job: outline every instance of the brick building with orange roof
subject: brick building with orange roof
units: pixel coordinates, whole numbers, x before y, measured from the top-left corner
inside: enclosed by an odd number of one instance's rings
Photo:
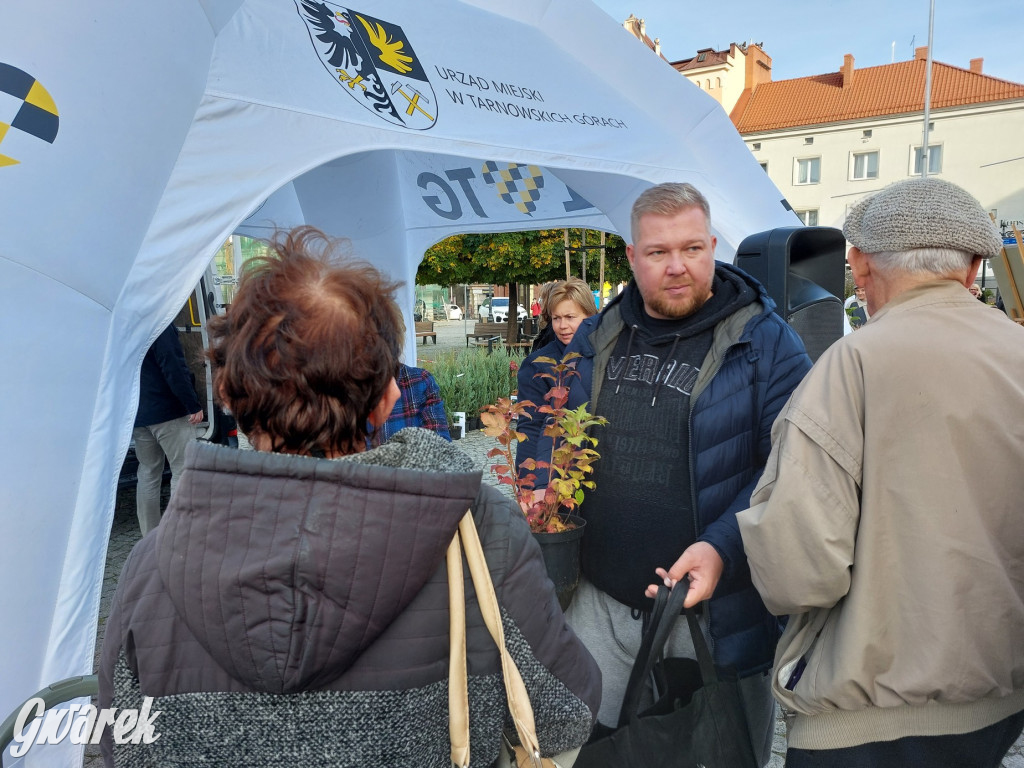
[[[669,64],[723,106],[754,156],[806,224],[841,227],[851,205],[888,184],[921,173],[927,47],[917,47],[913,60],[857,69],[852,54],[846,54],[838,71],[775,82],[771,78],[772,61],[760,43],[732,44],[726,50],[700,49],[695,56]],[[972,193],[1006,229],[1011,222],[1024,227],[1024,85],[984,75],[982,58],[976,58],[966,68],[932,61],[928,173],[956,182]],[[653,49],[646,34],[640,39]],[[623,24],[634,36],[639,31]]]
[[[933,60],[927,161],[922,150],[927,48],[917,48],[914,60],[858,69],[849,53],[838,72],[773,82],[748,83],[734,104],[728,106],[732,120],[755,157],[806,223],[841,227],[850,205],[888,184],[921,173],[923,163],[928,162],[928,174],[948,179],[970,190],[1000,221],[1024,220],[1024,86],[982,74],[982,59],[972,59],[967,69]]]

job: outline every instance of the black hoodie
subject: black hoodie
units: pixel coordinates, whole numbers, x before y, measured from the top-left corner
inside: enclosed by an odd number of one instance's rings
[[[597,433],[602,459],[595,464],[596,489],[588,493],[582,511],[587,520],[587,531],[582,541],[582,571],[593,584],[622,603],[637,608],[648,608],[643,589],[655,580],[654,567],[669,567],[696,538],[696,528],[690,506],[689,431],[690,393],[711,346],[716,324],[758,298],[755,290],[734,273],[716,269],[711,298],[694,314],[678,320],[662,320],[648,316],[635,283],[629,284],[622,298],[621,311],[625,326],[607,363],[606,376],[595,411],[609,420]]]

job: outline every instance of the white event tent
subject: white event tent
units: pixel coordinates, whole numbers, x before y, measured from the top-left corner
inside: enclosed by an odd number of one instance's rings
[[[0,568],[3,572],[0,717],[45,683],[91,671],[102,577],[119,468],[128,447],[138,394],[138,371],[147,346],[175,315],[220,244],[235,231],[260,236],[272,226],[305,222],[352,240],[352,250],[407,283],[402,305],[409,316],[416,268],[426,247],[453,233],[588,226],[628,234],[630,205],[641,189],[661,181],[690,181],[709,197],[720,259],[730,260],[739,242],[750,233],[799,223],[740,139],[722,108],[586,0],[364,0],[352,8],[316,0],[183,0],[155,5],[103,0],[48,6],[32,0],[8,0],[0,8],[0,285],[5,375],[0,383],[7,438],[0,449]]]

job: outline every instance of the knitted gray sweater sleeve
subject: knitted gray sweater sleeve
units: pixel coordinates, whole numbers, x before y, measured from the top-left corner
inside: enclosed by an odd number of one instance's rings
[[[521,514],[514,511],[508,520],[508,550],[503,553],[486,552],[492,573],[503,573],[503,579],[495,587],[502,610],[507,646],[524,679],[534,711],[538,737],[543,755],[551,755],[583,745],[589,735],[600,703],[601,677],[597,664],[567,624],[551,583],[547,578],[540,549]],[[478,505],[478,526],[488,524],[479,510],[487,510],[487,503]],[[505,563],[494,562],[502,555]],[[482,489],[486,494],[494,489]]]

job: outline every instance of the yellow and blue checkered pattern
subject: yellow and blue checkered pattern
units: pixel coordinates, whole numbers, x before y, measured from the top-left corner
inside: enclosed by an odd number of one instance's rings
[[[501,199],[505,202],[513,205],[524,214],[531,214],[537,210],[536,202],[540,197],[540,190],[545,186],[541,169],[534,165],[508,164],[502,169],[495,161],[486,161],[480,171],[485,182],[495,186]]]
[[[52,144],[59,130],[59,118],[57,108],[50,94],[34,77],[16,67],[0,62],[0,98],[4,95],[14,98],[0,99],[0,105],[11,105],[10,109],[0,111],[0,144],[11,129],[15,129]],[[0,153],[0,166],[16,164],[20,161]]]

